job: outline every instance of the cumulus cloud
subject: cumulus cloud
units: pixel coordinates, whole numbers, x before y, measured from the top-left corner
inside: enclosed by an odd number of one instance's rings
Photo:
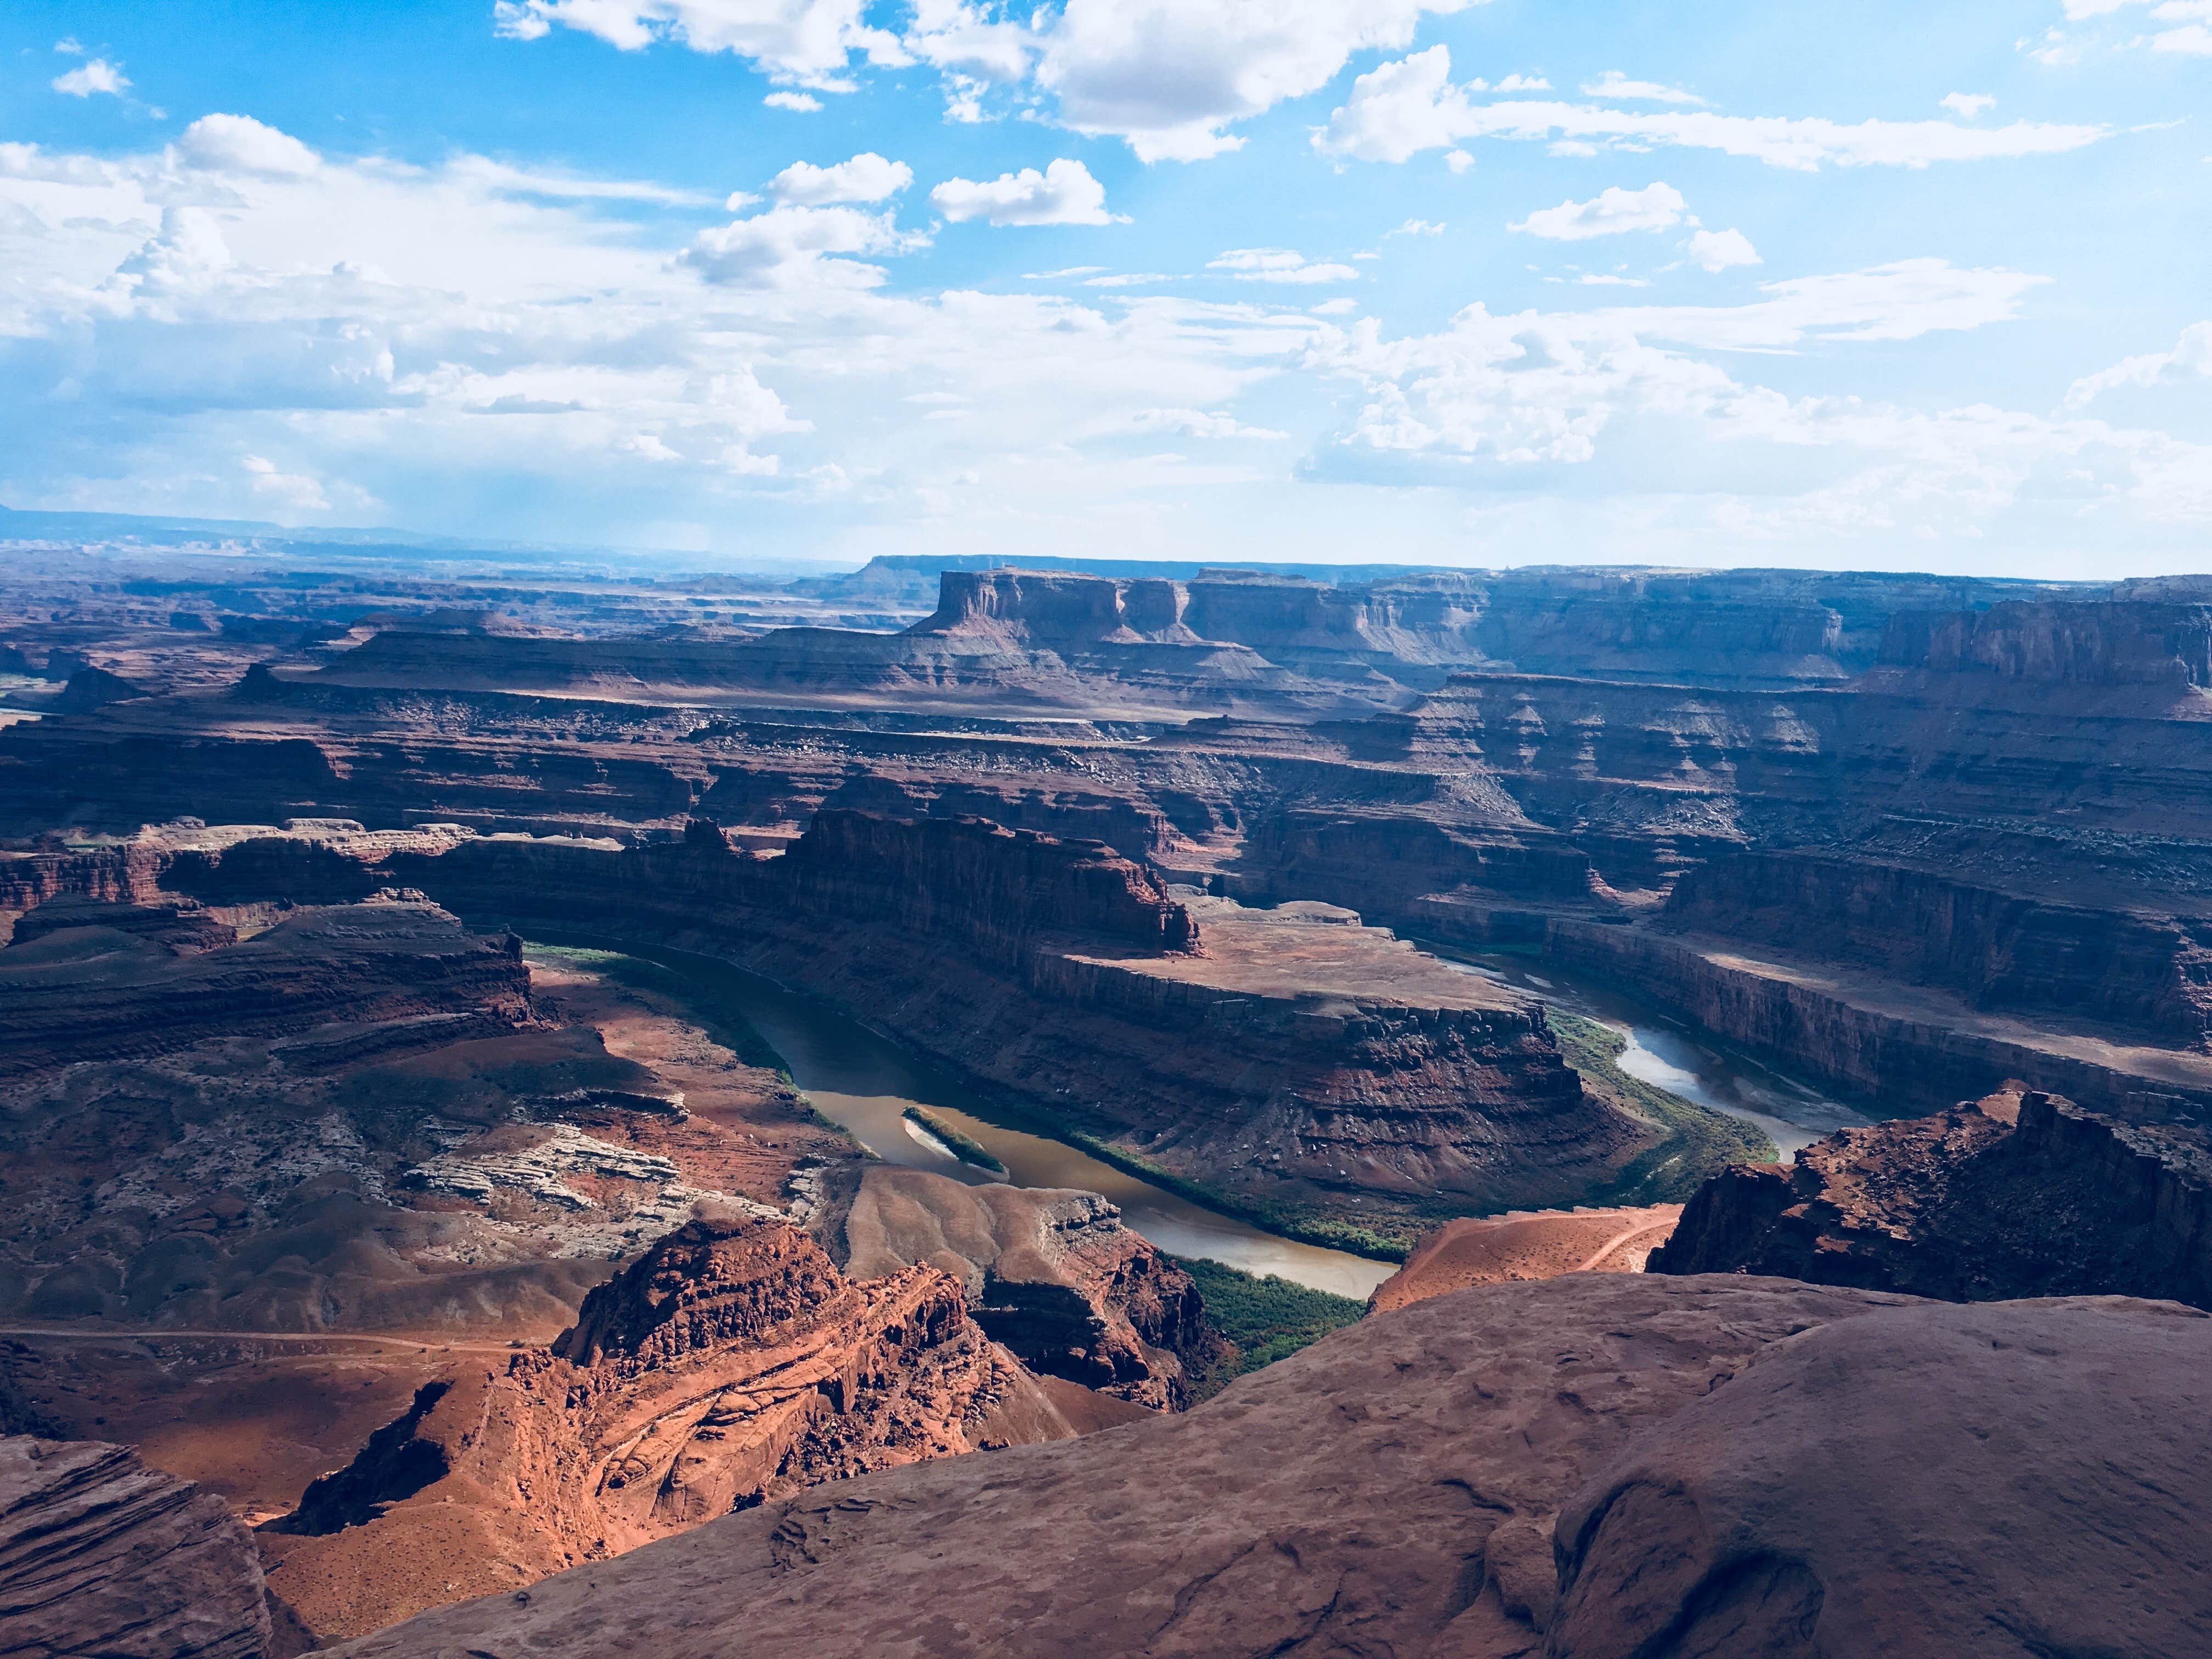
[[[1629,232],[1665,230],[1681,222],[1686,199],[1671,186],[1661,181],[1633,192],[1614,185],[1588,202],[1565,201],[1556,207],[1533,212],[1522,222],[1508,224],[1508,229],[1551,240],[1577,240]]]
[[[880,285],[887,275],[880,266],[837,256],[901,254],[927,246],[927,236],[898,231],[890,213],[871,214],[853,207],[781,205],[766,212],[701,232],[678,258],[710,283],[726,287],[787,289],[805,286],[866,289]]]
[[[1964,119],[1972,119],[1995,107],[1997,100],[1993,95],[1954,92],[1940,100],[1940,105]]]
[[[1562,141],[1591,155],[1600,143],[1644,148],[1663,145],[1714,150],[1796,170],[1814,171],[1823,165],[1926,167],[1934,163],[2061,153],[2082,148],[2108,135],[2102,126],[2016,122],[2002,126],[1968,128],[1949,121],[1864,121],[1850,125],[1818,118],[1738,117],[1703,110],[1637,111],[1533,99],[1478,103],[1470,87],[1451,82],[1449,49],[1440,45],[1359,76],[1346,103],[1334,111],[1313,143],[1324,155],[1399,163],[1416,154],[1479,137]]]
[[[1059,99],[1060,119],[1077,131],[1124,138],[1143,161],[1196,161],[1238,148],[1243,141],[1224,129],[1327,85],[1358,51],[1401,49],[1409,45],[1421,17],[1463,10],[1470,0],[1218,0],[1205,5],[1182,0],[1069,0],[1042,42],[1035,79]]]
[[[1607,99],[1658,102],[1674,105],[1704,105],[1707,100],[1685,90],[1655,82],[1634,80],[1617,70],[1606,71],[1596,82],[1583,83],[1581,89],[1585,95]]]
[[[856,52],[890,68],[911,61],[893,35],[865,23],[866,0],[499,0],[495,8],[495,29],[504,37],[520,40],[542,40],[556,27],[584,32],[623,51],[638,51],[665,40],[704,53],[728,53],[744,58],[774,76],[823,90],[851,91],[846,74]]]
[[[796,112],[819,112],[824,106],[821,100],[808,94],[785,90],[770,92],[763,100],[764,106]]]
[[[913,172],[904,162],[892,161],[874,152],[862,152],[847,161],[823,167],[799,161],[775,175],[768,186],[769,193],[780,202],[810,206],[843,203],[871,203],[881,201],[907,188],[913,180]]]
[[[948,219],[957,223],[981,218],[995,226],[1033,226],[1062,224],[1101,225],[1127,221],[1106,210],[1104,187],[1079,161],[1064,158],[1053,160],[1042,172],[1029,167],[986,182],[951,178],[931,190],[930,203]]]
[[[2144,387],[2185,380],[2212,378],[2212,320],[2195,324],[2184,330],[2171,351],[2131,356],[2108,368],[2077,380],[2069,387],[2065,401],[2069,407],[2082,408],[2105,392],[2129,386]]]
[[[210,172],[241,173],[275,179],[301,179],[315,173],[322,163],[315,152],[301,141],[249,117],[220,113],[204,116],[191,124],[177,142],[175,151],[183,165]]]
[[[51,83],[52,91],[81,98],[99,94],[120,96],[132,83],[122,74],[121,66],[103,58],[94,58],[55,78]],[[74,46],[74,41],[64,45]]]
[[[1691,259],[1709,272],[1717,273],[1731,268],[1759,264],[1763,262],[1752,243],[1740,230],[1708,231],[1701,229],[1693,233],[1686,247]]]

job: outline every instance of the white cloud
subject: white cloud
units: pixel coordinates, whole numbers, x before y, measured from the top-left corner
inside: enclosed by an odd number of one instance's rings
[[[1690,258],[1709,272],[1717,273],[1730,268],[1759,264],[1764,263],[1751,242],[1740,230],[1708,231],[1701,229],[1693,233],[1686,246]]]
[[[1526,76],[1513,73],[1495,85],[1494,90],[1507,94],[1552,90],[1552,84],[1548,80],[1540,76]]]
[[[2212,0],[2067,0],[2063,9],[2069,21],[2083,21],[2146,5],[2153,20],[2171,26],[2126,41],[2130,46],[2148,45],[2153,51],[2191,56],[2212,56]],[[2079,46],[2057,29],[2051,29],[2030,51],[2030,55],[2050,64],[2070,62],[2079,56]]]
[[[1607,99],[1658,102],[1674,105],[1703,106],[1707,100],[1682,89],[1653,82],[1631,79],[1620,70],[1607,70],[1595,82],[1584,82],[1580,88],[1585,95]]]
[[[1064,158],[1053,160],[1042,173],[1031,167],[986,182],[952,178],[932,189],[929,200],[946,218],[957,223],[982,217],[994,226],[1032,226],[1061,224],[1101,225],[1127,221],[1106,212],[1104,188],[1080,161]]]
[[[1054,281],[1088,276],[1105,270],[1105,267],[1091,265],[1062,268],[1053,271],[1024,273],[1022,280],[1037,282]]]
[[[501,36],[520,40],[542,40],[556,25],[592,34],[623,51],[637,51],[665,40],[707,54],[726,52],[748,59],[769,75],[820,90],[850,91],[853,84],[844,77],[855,52],[893,68],[910,60],[893,36],[864,23],[865,0],[499,0],[495,8],[495,29]]]
[[[913,182],[913,172],[904,162],[892,161],[874,152],[862,152],[846,161],[825,167],[799,161],[775,175],[768,186],[769,193],[781,203],[811,206],[842,203],[871,203],[881,201],[907,188]]]
[[[1648,279],[1631,277],[1621,275],[1584,273],[1573,279],[1577,285],[1592,286],[1642,288],[1650,286]]]
[[[2013,315],[2022,277],[1917,263],[1770,285],[1760,301],[1735,308],[1624,307],[1593,312],[1498,315],[1471,307],[1439,333],[1387,341],[1372,322],[1323,336],[1308,359],[1361,387],[1358,411],[1316,464],[1323,477],[1478,485],[1485,517],[1621,514],[1613,527],[1650,549],[1662,521],[1752,542],[1867,546],[1901,534],[1980,538],[1992,527],[2064,520],[2061,537],[2094,546],[2120,528],[2212,524],[2212,447],[2087,420],[2057,422],[1980,404],[1925,411],[1852,396],[1795,395],[1740,380],[1698,354],[1718,347],[1906,337],[1930,328],[1978,327]],[[1579,481],[1570,489],[1545,482],[1557,468],[1573,467]]]
[[[1292,250],[1275,248],[1231,249],[1208,262],[1208,269],[1230,273],[1237,280],[1304,285],[1358,280],[1359,274],[1354,267],[1340,264],[1309,262],[1303,254]]]
[[[1327,85],[1358,51],[1405,48],[1424,15],[1457,13],[1471,0],[1069,0],[1043,36],[1035,78],[1058,98],[1060,120],[1079,132],[1122,137],[1143,161],[1198,161],[1238,148],[1243,141],[1224,129]]]
[[[1423,235],[1434,236],[1441,234],[1447,228],[1445,223],[1415,218],[1407,220],[1395,229],[1386,234],[1386,237]]]
[[[1348,296],[1340,296],[1317,304],[1309,308],[1310,313],[1318,316],[1334,316],[1349,314],[1359,310],[1359,301]]]
[[[175,145],[176,155],[185,166],[215,173],[242,173],[275,179],[301,179],[313,174],[322,164],[314,151],[297,139],[249,117],[217,113],[199,118],[186,129]]]
[[[1684,197],[1671,186],[1661,181],[1636,191],[1610,186],[1592,200],[1580,204],[1568,199],[1556,207],[1533,212],[1522,222],[1508,224],[1507,229],[1552,240],[1577,240],[1628,232],[1663,230],[1680,222],[1685,207]]]
[[[1280,431],[1243,425],[1226,412],[1156,408],[1138,411],[1132,418],[1132,425],[1140,430],[1169,430],[1198,437],[1256,439],[1279,441],[1289,434]]]
[[[1455,149],[1448,151],[1443,159],[1448,167],[1455,173],[1463,173],[1476,164],[1474,157],[1464,149]]]
[[[772,92],[765,95],[763,100],[764,106],[796,112],[819,112],[824,106],[821,100],[808,94],[784,90]]]
[[[86,55],[86,50],[74,36],[66,36],[54,44],[53,51],[58,54],[82,57]]]
[[[2075,381],[2065,396],[2068,406],[2076,408],[2085,406],[2104,392],[2129,386],[2146,387],[2189,378],[2212,378],[2212,320],[2191,325],[2182,331],[2174,348],[2167,352],[2130,356],[2109,368]]]
[[[1165,273],[1124,273],[1091,276],[1084,280],[1083,286],[1103,289],[1115,289],[1153,285],[1179,280],[1176,276]]]
[[[162,210],[160,231],[117,266],[115,285],[142,299],[189,295],[211,286],[234,261],[214,216],[202,208],[172,205]]]
[[[1369,161],[1402,161],[1418,153],[1478,137],[1604,143],[1631,147],[1668,145],[1715,150],[1796,170],[1815,170],[1824,164],[1924,167],[1937,162],[2061,153],[2081,148],[2107,136],[2105,127],[2018,122],[1998,127],[1968,128],[1949,121],[1842,123],[1820,118],[1729,116],[1701,110],[1633,111],[1531,99],[1477,104],[1467,87],[1450,83],[1449,48],[1440,45],[1364,74],[1313,143],[1325,154]]]
[[[1940,100],[1940,106],[1950,110],[1962,118],[1970,120],[1995,107],[1997,100],[1990,94],[1958,93],[1954,92]]]
[[[886,276],[882,267],[834,255],[902,254],[928,246],[927,236],[899,232],[890,213],[870,214],[853,207],[780,205],[767,212],[699,233],[678,259],[712,284],[740,288],[789,289],[813,284],[827,288],[866,289],[879,285]]]
[[[327,512],[330,506],[320,483],[310,475],[282,473],[274,463],[264,457],[248,454],[240,463],[255,495],[274,500],[280,507],[308,513]]]
[[[120,66],[103,58],[92,58],[51,82],[53,91],[83,99],[95,94],[120,95],[132,84],[123,74]]]

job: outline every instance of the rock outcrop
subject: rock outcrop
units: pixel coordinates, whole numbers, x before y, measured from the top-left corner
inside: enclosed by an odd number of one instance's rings
[[[1950,1659],[2098,1654],[2140,1658],[2212,1650],[2204,1517],[2212,1503],[2212,1449],[2197,1429],[2212,1405],[2212,1322],[2166,1304],[2087,1300],[1904,1309],[1823,1326],[1767,1349],[1744,1371],[1638,1440],[1567,1506],[1556,1528],[1560,1577],[1545,1652],[1553,1659],[1613,1659],[1626,1655],[1942,1655]]]
[[[1970,1302],[2056,1295],[2106,1294],[2168,1299],[2212,1310],[2212,1164],[2198,1138],[2119,1124],[2045,1093],[2032,1091],[1963,1103],[1937,1116],[1846,1129],[1799,1152],[1795,1166],[1738,1166],[1714,1177],[1691,1200],[1672,1238],[1650,1258],[1649,1271],[1668,1275],[1739,1271]]]
[[[915,1262],[937,1267],[962,1279],[971,1315],[988,1334],[1017,1355],[1029,1368],[1155,1409],[1180,1409],[1188,1401],[1191,1382],[1220,1362],[1227,1345],[1209,1325],[1192,1279],[1122,1224],[1114,1206],[1094,1193],[968,1184],[928,1172],[878,1165],[869,1168],[843,1225],[847,1273],[858,1279],[884,1276]]]
[[[1682,1206],[1671,1204],[1628,1209],[1597,1209],[1511,1213],[1498,1217],[1455,1219],[1420,1239],[1400,1270],[1377,1287],[1370,1298],[1370,1310],[1382,1313],[1470,1287],[1547,1279],[1577,1272],[1642,1272],[1650,1253],[1664,1243],[1682,1215]]]
[[[728,1513],[781,1498],[805,1486],[973,1449],[1066,1437],[1074,1431],[1034,1379],[970,1320],[960,1280],[933,1267],[914,1267],[870,1282],[849,1281],[809,1236],[786,1224],[724,1215],[688,1223],[586,1298],[574,1324],[548,1348],[520,1351],[499,1368],[465,1370],[424,1389],[407,1414],[374,1436],[352,1465],[311,1485],[293,1515],[264,1531],[272,1584],[319,1634],[354,1635],[446,1601],[522,1587],[576,1562],[602,1560]]]
[[[2130,1659],[2198,1649],[2211,1577],[2201,1415],[2212,1323],[2139,1303],[2045,1304],[1999,1324],[2000,1309],[1934,1310],[1877,1293],[1760,1280],[1591,1273],[1449,1294],[1361,1322],[1239,1382],[1199,1409],[1073,1442],[896,1471],[766,1507],[533,1589],[526,1607],[503,1596],[440,1612],[341,1649],[348,1659],[555,1650],[573,1659],[647,1650],[917,1656],[950,1648],[1012,1656],[1432,1653],[1487,1659],[1554,1651],[1658,1653],[1662,1647],[1581,1645],[1604,1552],[1582,1549],[1563,1605],[1553,1535],[1573,1549],[1621,1472],[1665,1455],[1684,1411],[1727,1412],[1735,1392],[1818,1338],[1849,1337],[1855,1364],[1818,1365],[1829,1399],[1872,1378],[1892,1352],[1922,1386],[1917,1407],[1900,1382],[1889,1413],[1839,1408],[1832,1425],[1798,1409],[1790,1437],[1757,1426],[1771,1391],[1753,1392],[1732,1435],[1742,1453],[1811,1465],[1806,1487],[1776,1475],[1755,1495],[1794,1528],[1836,1528],[1837,1549],[1773,1565],[1793,1586],[1844,1561],[1868,1566],[1864,1583],[1824,1585],[1836,1613],[1812,1607],[1788,1653],[1867,1652],[1859,1607],[1903,1607],[1920,1583],[1996,1525],[2019,1525],[2034,1548],[1988,1548],[1948,1603],[1918,1609],[1921,1630],[1986,1642],[2017,1609],[2039,1620],[2069,1596],[2084,1620],[2134,1578],[2124,1553],[2136,1548],[2163,1577],[2115,1624]],[[1940,1464],[1949,1509],[1901,1493],[1916,1481],[1916,1420],[1960,1425]],[[1978,1511],[1961,1485],[1984,1470],[2027,1502],[2019,1510]],[[1969,1392],[1952,1394],[1934,1355],[1982,1341]],[[1706,1533],[1684,1516],[1682,1556],[1732,1535],[1717,1510]],[[2045,1411],[2013,1393],[2049,1376],[2069,1408]],[[1863,1522],[1825,1506],[1844,1480],[1869,1503]],[[1924,1517],[1919,1532],[1869,1539],[1887,1515]],[[2032,1334],[2038,1353],[1988,1346],[2008,1329]],[[1959,1444],[1970,1424],[1997,1437],[1986,1449]],[[2141,1367],[2105,1368],[2107,1352],[2136,1357]],[[2080,1472],[2078,1506],[2058,1483]],[[2131,1489],[2160,1468],[2161,1490]],[[2083,1405],[2100,1388],[2114,1409]]]
[[[2212,606],[2134,599],[2057,603],[2003,602],[1979,611],[1900,614],[1891,621],[1882,645],[1882,665],[1942,673],[1983,674],[2008,679],[2082,685],[2212,686]]]
[[[0,953],[0,1079],[92,1060],[159,1054],[216,1036],[297,1035],[334,1021],[374,1022],[449,1013],[459,1004],[507,1021],[528,1012],[528,979],[517,939],[471,935],[449,915],[426,902],[396,903],[299,909],[262,934],[207,949],[179,955],[149,927],[175,927],[160,914],[129,908],[115,913],[116,927],[100,907],[67,913],[78,927],[39,930]]]
[[[0,1438],[0,1652],[19,1659],[267,1659],[278,1650],[254,1541],[218,1498],[144,1465],[125,1447],[89,1441],[56,1441],[19,1436]]]

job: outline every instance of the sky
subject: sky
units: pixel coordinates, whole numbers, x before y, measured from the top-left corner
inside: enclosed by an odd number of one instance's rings
[[[355,0],[349,5],[12,0],[0,16],[0,503],[842,562],[896,552],[1502,565],[1595,562],[1894,568],[2081,578],[2212,568],[2212,0],[1978,0],[1973,4],[1528,3],[1522,0]]]

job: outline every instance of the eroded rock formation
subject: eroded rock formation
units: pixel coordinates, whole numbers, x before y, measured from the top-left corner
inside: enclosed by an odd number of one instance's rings
[[[895,1471],[733,1516],[581,1574],[429,1615],[340,1650],[349,1659],[552,1648],[579,1659],[655,1647],[916,1656],[950,1646],[1006,1655],[1428,1652],[1491,1659],[1536,1653],[1655,1652],[1669,1611],[1702,1612],[1696,1588],[1779,1583],[1798,1619],[1762,1652],[1816,1654],[1875,1651],[2018,1653],[2016,1628],[2053,1636],[2049,1651],[2083,1650],[2112,1588],[2154,1562],[2159,1585],[2109,1622],[2130,1659],[2201,1648],[2212,1567],[2202,1540],[2212,1499],[2201,1420],[2212,1322],[2151,1304],[2091,1301],[2014,1310],[1931,1308],[1878,1293],[1752,1279],[1589,1273],[1450,1294],[1362,1322],[1239,1382],[1198,1410],[1070,1443]],[[1673,1554],[1615,1547],[1602,1521],[1637,1508],[1604,1499],[1642,1468],[1683,1468],[1711,1506],[1673,1517]],[[1650,1597],[1598,1595],[1640,1560]],[[2016,1401],[2011,1380],[2052,1386],[2047,1402]],[[1972,1496],[1984,1477],[2011,1502],[1984,1510]],[[1739,1533],[1773,1540],[1769,1553],[1727,1550]],[[1979,1342],[1979,1357],[1946,1382],[1948,1357]],[[1932,1577],[1956,1567],[1957,1595],[1929,1594]],[[1850,1402],[1859,1385],[1878,1386],[1887,1410]],[[2033,1546],[2007,1549],[1990,1533],[2018,1526]],[[1563,1601],[1554,1526],[1572,1565]]]
[[[847,1273],[865,1280],[919,1262],[961,1278],[973,1318],[1029,1367],[1148,1407],[1180,1409],[1188,1401],[1191,1381],[1220,1361],[1226,1346],[1209,1325],[1191,1278],[1120,1221],[1114,1206],[1095,1193],[967,1184],[925,1171],[871,1166],[843,1224]]]
[[[1576,1272],[1640,1273],[1651,1252],[1663,1244],[1681,1217],[1682,1206],[1672,1204],[1629,1209],[1601,1209],[1510,1213],[1505,1216],[1452,1220],[1420,1240],[1399,1271],[1376,1288],[1369,1299],[1371,1310],[1384,1313],[1422,1300],[1480,1285],[1546,1279]]]
[[[513,1590],[578,1561],[596,1561],[815,1484],[987,1447],[1066,1437],[1073,1430],[1027,1371],[971,1321],[959,1279],[920,1265],[866,1283],[847,1279],[809,1236],[790,1226],[726,1213],[688,1223],[586,1298],[574,1324],[550,1345],[427,1387],[406,1415],[375,1437],[352,1465],[310,1486],[294,1514],[266,1534],[272,1583],[319,1633],[350,1636],[460,1596]]]
[[[277,1651],[261,1567],[252,1539],[218,1498],[145,1465],[127,1448],[89,1441],[58,1441],[19,1436],[0,1438],[0,1652],[28,1659],[266,1659]]]
[[[1794,1166],[1738,1166],[1713,1177],[1690,1201],[1671,1240],[1650,1257],[1649,1271],[1669,1275],[1740,1271],[1968,1301],[2076,1294],[2111,1294],[2168,1299],[2212,1309],[2212,1164],[2198,1136],[2123,1125],[2044,1093],[2031,1091],[1963,1103],[1940,1115],[1848,1129],[1800,1151]]]

